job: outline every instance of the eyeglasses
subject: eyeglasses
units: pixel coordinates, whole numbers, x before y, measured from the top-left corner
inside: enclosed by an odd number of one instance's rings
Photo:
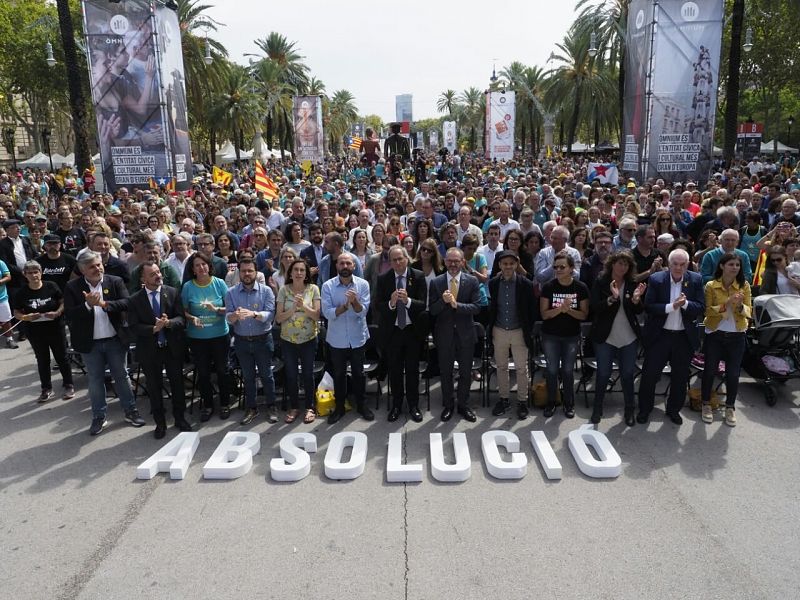
[[[420,252],[431,253],[435,252],[432,249],[423,247],[424,248],[420,248]]]
[[[671,222],[671,219],[667,217],[668,218],[660,218],[659,221],[664,222]]]

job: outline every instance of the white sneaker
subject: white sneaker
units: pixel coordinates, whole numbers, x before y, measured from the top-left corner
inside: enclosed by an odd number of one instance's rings
[[[736,420],[735,409],[732,407],[726,407],[725,412],[725,424],[731,427],[736,427]]]
[[[6,340],[6,346],[10,349],[17,349],[18,345],[16,341],[15,341],[13,337],[7,337]]]
[[[701,417],[703,422],[709,424],[713,422],[713,412],[710,404],[704,403],[702,406],[702,410]]]

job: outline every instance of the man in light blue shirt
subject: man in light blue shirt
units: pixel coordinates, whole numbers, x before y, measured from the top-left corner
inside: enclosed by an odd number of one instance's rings
[[[719,235],[720,247],[712,249],[704,255],[701,264],[701,274],[704,285],[713,279],[718,264],[722,256],[726,253],[734,253],[739,257],[745,280],[752,285],[752,271],[749,256],[746,252],[737,248],[740,236],[738,231],[734,229],[726,229]]]
[[[322,286],[322,314],[328,320],[327,341],[333,371],[334,385],[335,407],[328,420],[330,425],[339,421],[345,413],[345,402],[347,395],[347,364],[350,363],[357,410],[366,421],[374,420],[373,412],[365,405],[365,377],[363,369],[366,343],[369,337],[367,314],[370,302],[370,291],[368,281],[353,275],[356,261],[350,253],[342,252],[336,260],[337,276],[327,280]]]
[[[242,259],[239,263],[240,283],[229,289],[225,297],[226,319],[234,333],[234,348],[241,370],[245,394],[245,415],[240,424],[248,426],[259,414],[256,402],[256,373],[260,377],[267,403],[268,421],[274,423],[278,421],[276,405],[274,381],[272,371],[272,356],[274,349],[272,334],[272,323],[275,312],[275,297],[270,287],[256,281],[257,269],[253,259]]]

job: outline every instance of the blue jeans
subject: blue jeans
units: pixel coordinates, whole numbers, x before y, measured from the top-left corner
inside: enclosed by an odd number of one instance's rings
[[[716,331],[705,336],[704,341],[704,351],[705,367],[703,373],[701,387],[702,401],[707,404],[710,400],[719,361],[724,359],[725,363],[726,405],[733,408],[737,396],[741,365],[745,349],[745,332],[732,332]]]
[[[283,353],[285,374],[285,383],[291,409],[299,409],[298,365],[302,371],[303,388],[305,393],[305,408],[310,409],[314,407],[315,396],[314,361],[317,345],[317,339],[315,338],[306,342],[298,344],[292,343],[284,339],[280,340]]]
[[[135,400],[130,385],[126,368],[126,358],[128,347],[123,344],[118,337],[94,340],[90,353],[80,353],[87,371],[89,397],[92,408],[93,418],[105,417],[107,408],[105,384],[105,371],[107,366],[111,374],[115,391],[125,412],[136,409]]]
[[[574,404],[574,372],[579,340],[579,337],[565,337],[547,334],[542,334],[542,342],[546,363],[545,380],[546,378],[548,407],[555,406],[558,387],[559,374],[563,387],[563,403],[565,408],[572,408]]]
[[[261,380],[267,404],[275,404],[275,388],[272,370],[273,340],[272,334],[268,333],[264,339],[249,341],[238,335],[234,335],[234,350],[241,368],[245,397],[245,407],[250,408],[255,408],[257,387],[256,382],[256,374]]]
[[[634,381],[638,345],[635,341],[628,345],[618,348],[604,342],[594,344],[597,366],[596,375],[594,408],[601,411],[605,393],[612,372],[613,360],[616,356],[618,361],[623,392],[625,408],[630,409],[635,408]]]

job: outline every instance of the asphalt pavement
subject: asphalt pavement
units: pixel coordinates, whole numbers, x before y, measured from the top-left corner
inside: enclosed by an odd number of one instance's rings
[[[178,433],[171,427],[165,440],[155,441],[146,396],[138,404],[149,425],[137,430],[125,424],[119,402],[110,399],[108,428],[98,437],[89,437],[90,413],[84,376],[76,376],[77,398],[38,405],[39,384],[32,352],[26,341],[18,350],[0,349],[0,577],[3,597],[16,599],[247,598],[392,599],[565,598],[796,599],[800,593],[800,461],[797,457],[800,404],[797,381],[778,388],[777,406],[767,407],[762,387],[743,377],[735,429],[725,426],[718,411],[713,425],[702,424],[699,413],[683,409],[684,425],[677,427],[664,417],[662,399],[647,426],[624,427],[621,394],[607,396],[605,418],[599,426],[622,458],[622,474],[614,480],[593,480],[580,472],[568,449],[567,434],[587,422],[590,413],[579,394],[576,419],[546,418],[536,409],[526,421],[492,417],[476,389],[472,397],[479,421],[441,423],[438,387],[434,386],[431,410],[419,425],[405,419],[387,424],[385,399],[371,424],[350,413],[332,428],[322,418],[313,424],[268,424],[263,416],[246,428],[238,425],[242,412],[200,425],[196,409],[193,418],[201,441],[185,479],[177,481],[162,473],[150,480],[136,480],[136,467]],[[229,431],[254,431],[261,435],[261,448],[249,473],[233,481],[203,480],[202,466]],[[481,454],[481,433],[495,429],[515,431],[528,461],[527,476],[515,481],[496,480],[488,473]],[[318,451],[311,455],[311,474],[297,483],[279,483],[270,478],[269,466],[283,434],[307,430],[317,435]],[[332,434],[360,430],[369,437],[365,473],[353,481],[331,481],[324,476],[323,460]],[[443,433],[446,458],[453,460],[452,433],[465,431],[471,460],[471,477],[463,483],[440,483],[431,476],[429,433]],[[385,475],[388,433],[403,432],[406,461],[424,465],[422,483],[388,483]],[[563,468],[562,480],[548,481],[530,444],[530,430],[544,430]],[[60,392],[60,376],[54,372],[54,388]]]

